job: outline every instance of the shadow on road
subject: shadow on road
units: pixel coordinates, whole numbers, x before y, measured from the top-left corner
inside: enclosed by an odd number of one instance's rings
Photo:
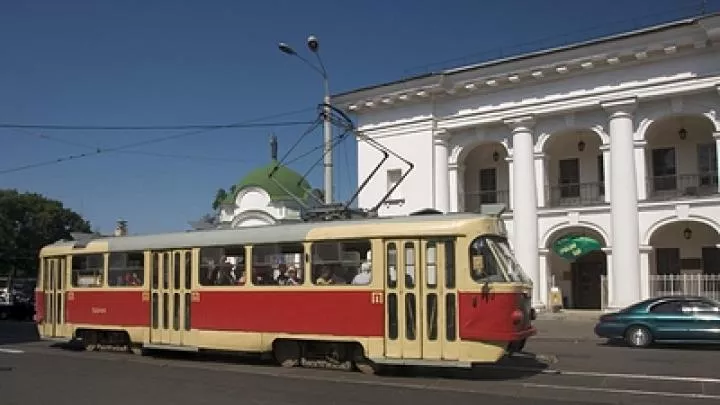
[[[403,377],[430,378],[436,378],[466,380],[499,381],[521,379],[525,379],[541,373],[549,367],[549,364],[540,360],[537,356],[531,353],[523,353],[507,356],[496,363],[477,365],[470,369],[464,368],[432,367],[420,367],[412,366],[390,367],[380,375]]]
[[[7,345],[31,342],[35,342],[40,340],[36,324],[33,322],[7,320],[5,321],[0,321],[0,345]]]
[[[692,343],[684,344],[680,343],[676,344],[666,343],[656,343],[644,348],[639,348],[635,350],[643,350],[647,351],[669,349],[695,351],[716,351],[720,350],[720,344],[702,343]],[[627,343],[622,340],[608,340],[610,341],[598,343],[597,346],[606,347],[619,347],[632,348]]]

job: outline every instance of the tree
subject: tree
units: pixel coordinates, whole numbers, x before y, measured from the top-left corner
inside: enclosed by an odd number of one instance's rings
[[[37,274],[37,267],[39,251],[44,246],[62,239],[70,239],[70,232],[91,232],[91,224],[78,214],[64,207],[60,201],[50,199],[36,193],[20,193],[15,190],[0,189],[0,273],[7,273],[17,269],[33,275]]]
[[[227,192],[222,188],[221,188],[217,190],[212,206],[213,210],[217,210],[222,204],[227,197]]]

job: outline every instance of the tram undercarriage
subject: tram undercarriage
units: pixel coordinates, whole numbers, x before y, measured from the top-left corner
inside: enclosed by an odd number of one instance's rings
[[[416,361],[406,360],[398,363],[380,364],[368,359],[364,353],[363,347],[359,342],[336,341],[326,341],[279,338],[273,342],[271,351],[265,353],[232,351],[233,354],[250,354],[273,359],[280,366],[286,368],[297,367],[327,369],[346,371],[359,371],[364,374],[377,374],[395,365],[439,365],[420,360]],[[116,352],[132,353],[136,355],[146,355],[150,350],[175,351],[179,350],[184,351],[212,353],[219,352],[213,349],[181,348],[172,346],[162,347],[152,345],[148,347],[132,342],[127,331],[121,330],[111,330],[89,329],[76,329],[73,339],[69,342],[69,347],[91,351]],[[523,339],[507,343],[507,353],[511,355],[522,352],[527,339]],[[452,366],[456,362],[445,362],[444,366]],[[457,365],[461,367],[471,365],[462,363]]]
[[[376,374],[382,367],[366,358],[364,354],[362,345],[356,342],[342,342],[284,339],[276,339],[272,346],[272,353],[252,353],[261,355],[268,354],[281,366],[287,368],[296,367],[330,369],[348,371],[353,371],[357,370],[365,374]],[[82,348],[87,351],[128,352],[138,355],[147,355],[147,349],[142,345],[131,342],[129,334],[123,330],[110,330],[78,329],[73,337],[68,343],[70,347]],[[197,351],[210,352],[216,351],[211,349],[203,349]],[[176,347],[169,347],[165,350],[174,350]],[[153,350],[158,349],[154,345]]]

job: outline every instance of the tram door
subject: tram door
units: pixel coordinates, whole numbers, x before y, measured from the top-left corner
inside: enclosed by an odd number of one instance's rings
[[[192,269],[192,250],[173,250],[175,251],[152,252],[151,297],[151,325],[150,342],[154,344],[181,345],[185,342],[183,337],[190,328],[190,312]]]
[[[65,263],[65,257],[44,259],[43,274],[44,307],[43,334],[48,337],[63,337],[65,332],[63,327],[65,323],[65,294],[66,290]]]
[[[386,290],[385,304],[386,308],[385,357],[400,359],[455,360],[459,359],[459,349],[457,339],[457,296],[455,274],[455,243],[451,240],[394,240],[385,242]]]

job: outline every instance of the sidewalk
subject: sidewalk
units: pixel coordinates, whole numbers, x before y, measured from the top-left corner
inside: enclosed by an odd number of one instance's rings
[[[537,318],[533,323],[538,330],[538,334],[531,339],[535,340],[562,341],[574,342],[587,341],[603,341],[604,339],[598,338],[594,333],[594,327],[599,317],[602,313],[599,311],[564,311],[557,313],[538,313]]]

